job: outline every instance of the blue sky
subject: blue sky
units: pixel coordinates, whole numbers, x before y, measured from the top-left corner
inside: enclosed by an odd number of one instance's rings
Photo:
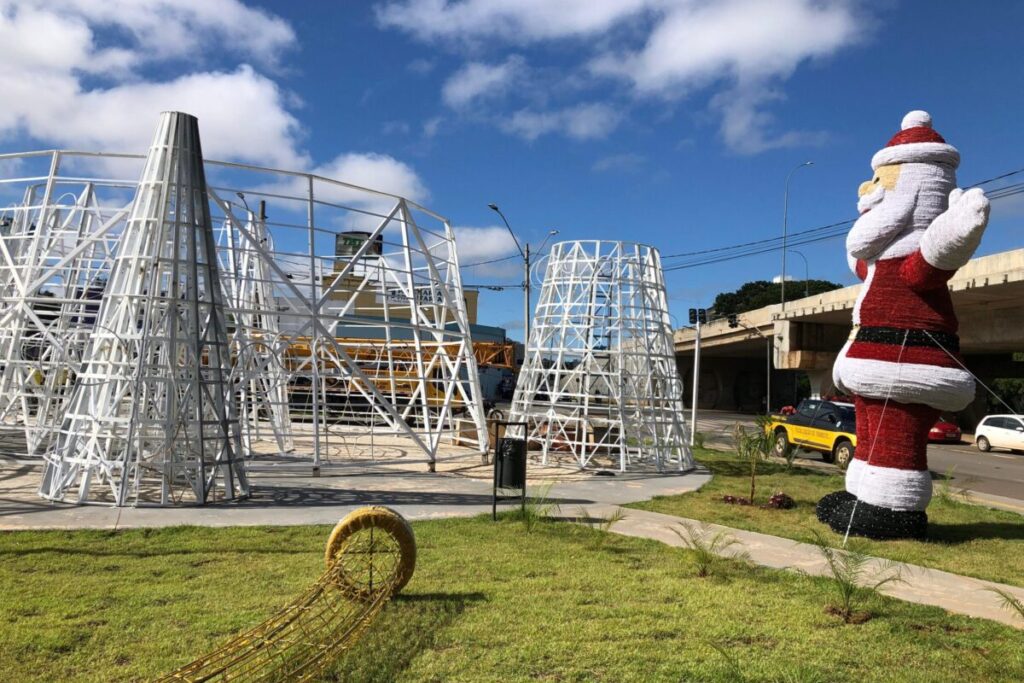
[[[500,257],[516,252],[487,203],[500,203],[521,240],[537,243],[554,227],[563,239],[626,239],[652,244],[668,255],[775,237],[781,232],[783,185],[788,170],[808,159],[816,164],[793,175],[789,230],[800,231],[854,216],[857,184],[868,177],[870,156],[895,132],[905,111],[922,107],[932,113],[936,129],[962,151],[961,185],[1024,167],[1020,121],[1024,94],[1019,44],[1024,8],[1020,3],[878,2],[635,0],[405,0],[337,3],[218,0],[106,0],[0,0],[0,41],[9,46],[0,73],[6,105],[0,109],[0,150],[9,151],[53,146],[122,151],[142,151],[160,109],[179,109],[199,115],[206,156],[311,170],[410,196],[449,217],[458,229],[463,263]],[[667,279],[673,312],[682,320],[688,307],[709,304],[717,292],[780,273],[780,253],[669,272]],[[1020,195],[993,203],[993,219],[980,254],[1021,246],[1024,205]],[[810,276],[851,284],[840,238],[800,247],[810,262]],[[486,292],[480,322],[508,325],[511,336],[521,336],[521,291]],[[520,280],[515,259],[466,271],[465,282],[515,284]],[[802,278],[804,263],[794,254],[788,272]]]

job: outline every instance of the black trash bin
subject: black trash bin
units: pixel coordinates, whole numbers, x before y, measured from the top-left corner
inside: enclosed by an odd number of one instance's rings
[[[527,425],[523,423],[502,422],[497,425],[504,428],[504,435],[496,441],[494,460],[492,516],[496,520],[496,510],[499,497],[498,490],[518,490],[518,496],[500,496],[504,499],[516,497],[520,498],[521,504],[525,510],[527,458],[527,443],[525,438],[517,438],[508,436],[508,427],[517,427],[522,429],[522,433],[525,437]]]

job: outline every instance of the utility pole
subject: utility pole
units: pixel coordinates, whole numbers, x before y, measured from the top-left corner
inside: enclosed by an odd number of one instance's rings
[[[529,242],[525,243],[525,248],[520,244],[507,219],[497,204],[491,203],[487,206],[500,216],[522,257],[524,262],[524,279],[523,283],[524,295],[524,365],[528,348],[530,333],[531,303],[531,284],[530,280],[531,250]],[[539,250],[542,251],[548,240],[560,232],[556,229],[550,229]]]
[[[528,241],[525,245],[525,250],[523,254],[524,262],[524,289],[525,293],[524,302],[524,354],[530,338],[531,298],[530,267],[530,259],[531,253]]]
[[[707,321],[705,309],[689,309],[689,316],[690,322],[695,325],[696,334],[694,352],[694,362],[692,396],[690,445],[692,448],[695,444],[695,436],[697,428],[697,416],[699,391],[700,363],[701,325]]]

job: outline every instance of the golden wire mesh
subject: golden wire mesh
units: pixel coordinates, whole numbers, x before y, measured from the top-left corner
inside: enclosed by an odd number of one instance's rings
[[[157,680],[162,683],[186,681],[196,683],[209,681],[294,682],[315,680],[343,652],[351,647],[391,597],[399,591],[411,577],[415,562],[415,540],[408,522],[389,508],[375,506],[357,510],[344,518],[333,530],[327,548],[327,569],[307,592],[258,626],[237,636],[217,649]]]

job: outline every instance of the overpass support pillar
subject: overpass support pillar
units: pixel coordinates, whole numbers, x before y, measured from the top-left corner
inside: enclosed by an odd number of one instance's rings
[[[832,376],[832,367],[820,368],[804,369],[809,379],[811,393],[810,398],[819,399],[830,395],[835,394]]]

